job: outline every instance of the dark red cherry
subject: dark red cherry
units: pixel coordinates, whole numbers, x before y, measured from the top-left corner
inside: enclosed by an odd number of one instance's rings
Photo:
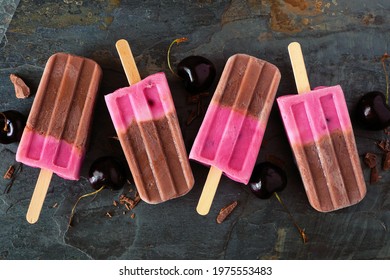
[[[255,166],[253,171],[249,182],[249,186],[252,192],[258,197],[262,199],[267,199],[271,197],[274,192],[280,192],[286,187],[287,183],[287,178],[286,174],[284,170],[278,166],[272,163],[268,162],[263,162]]]
[[[367,93],[361,97],[357,104],[356,111],[356,116],[360,124],[367,129],[372,130],[381,130],[387,128],[390,124],[390,108],[386,102],[385,95],[381,92],[377,91],[373,91]]]
[[[13,110],[9,110],[0,113],[0,143],[4,144],[8,144],[20,141],[24,128],[26,124],[26,117],[18,111]]]
[[[206,58],[201,56],[189,56],[180,61],[177,67],[177,73],[184,81],[184,86],[189,92],[194,94],[203,92],[207,90],[212,84],[214,80],[216,75],[216,71],[214,66],[212,62]]]
[[[104,186],[104,187],[116,190],[122,188],[126,180],[125,169],[122,164],[117,158],[110,156],[105,156],[99,158],[92,163],[90,167],[88,175],[88,179],[93,188],[97,190]]]

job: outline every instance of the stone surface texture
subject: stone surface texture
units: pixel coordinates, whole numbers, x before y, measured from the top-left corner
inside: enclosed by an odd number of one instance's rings
[[[87,179],[88,168],[93,161],[102,155],[114,155],[125,160],[102,97],[127,83],[115,47],[115,42],[122,38],[129,40],[142,78],[161,70],[167,74],[188,151],[202,122],[203,114],[187,126],[186,119],[197,106],[188,102],[188,95],[181,82],[169,70],[167,63],[167,48],[175,38],[188,37],[190,41],[174,46],[171,52],[171,61],[173,65],[189,55],[203,55],[215,63],[218,78],[228,57],[236,53],[246,53],[268,61],[279,67],[282,77],[277,96],[296,92],[287,46],[292,41],[300,41],[304,53],[311,87],[340,84],[344,90],[351,115],[357,101],[364,93],[374,90],[386,91],[386,80],[380,59],[389,49],[390,5],[389,0],[367,1],[328,0],[324,1],[287,0],[254,1],[244,0],[220,1],[130,1],[108,0],[84,1],[38,1],[26,0],[20,2],[6,32],[7,40],[2,42],[0,54],[0,111],[14,109],[28,115],[46,61],[52,53],[65,52],[88,57],[97,61],[103,69],[104,75],[95,112],[89,147],[79,181],[67,181],[54,175],[38,223],[31,225],[26,222],[25,216],[39,170],[24,165],[17,174],[9,191],[4,191],[10,182],[2,176],[15,161],[17,143],[0,146],[0,259],[261,259],[390,259],[390,171],[379,170],[380,181],[369,185],[369,168],[363,164],[364,153],[371,152],[382,158],[382,152],[375,143],[390,138],[384,131],[365,131],[352,119],[358,150],[361,157],[368,190],[365,199],[355,206],[329,213],[318,213],[309,204],[292,155],[276,104],[274,105],[257,162],[268,160],[277,162],[287,171],[288,185],[280,196],[300,227],[305,230],[309,242],[304,243],[288,214],[274,196],[267,200],[256,199],[246,186],[222,177],[211,211],[206,217],[198,215],[195,209],[209,169],[191,161],[196,182],[192,191],[185,196],[162,204],[151,205],[141,202],[132,210],[128,210],[122,205],[114,206],[112,202],[124,193],[131,196],[136,188],[131,183],[118,191],[105,190],[93,196],[82,199],[76,209],[72,227],[68,226],[71,210],[78,197],[92,191]],[[13,73],[21,77],[31,89],[31,97],[24,99],[17,99],[9,76]],[[220,209],[236,199],[239,205],[221,225],[215,221]],[[216,85],[215,81],[208,97],[202,98],[202,105],[205,110]],[[0,19],[0,35],[6,18]],[[12,9],[18,1],[9,1]]]

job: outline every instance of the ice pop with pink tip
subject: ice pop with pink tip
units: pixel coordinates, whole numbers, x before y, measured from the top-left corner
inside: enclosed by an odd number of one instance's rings
[[[329,212],[355,204],[362,200],[366,193],[366,188],[352,127],[343,91],[339,85],[311,90],[310,89],[299,43],[291,43],[289,49],[299,95],[288,95],[280,97],[277,100],[287,135],[293,151],[310,204],[317,210],[321,212]]]
[[[119,40],[116,45],[129,82],[131,86],[119,89],[105,96],[105,100],[112,120],[135,182],[138,191],[142,200],[152,205],[185,195],[193,188],[194,180],[178,121],[174,104],[166,77],[164,73],[156,73],[141,80],[127,41]]]
[[[280,80],[280,73],[277,67],[266,61],[244,54],[237,54],[230,57],[227,62],[192,148],[189,157],[210,167],[210,171],[197,208],[199,214],[204,215],[208,214],[220,178],[222,173],[235,181],[247,184],[249,180],[257,159],[266,126]]]

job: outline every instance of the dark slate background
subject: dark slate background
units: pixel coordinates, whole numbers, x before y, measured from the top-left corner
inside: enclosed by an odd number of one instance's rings
[[[208,169],[192,161],[196,182],[192,191],[184,197],[157,205],[149,205],[143,202],[131,211],[112,204],[120,195],[134,189],[134,185],[128,185],[121,191],[104,191],[93,197],[82,199],[77,208],[72,228],[67,227],[71,210],[78,197],[91,191],[86,175],[90,164],[100,156],[111,154],[125,160],[119,144],[113,137],[115,133],[102,97],[127,83],[114,45],[117,39],[125,38],[130,42],[141,76],[164,70],[167,75],[179,117],[186,145],[189,150],[202,120],[202,116],[186,126],[186,119],[195,106],[187,101],[188,95],[179,80],[169,72],[166,60],[167,48],[174,39],[185,36],[189,41],[173,47],[171,59],[173,66],[188,55],[203,55],[215,64],[219,76],[228,57],[236,53],[246,53],[267,60],[280,68],[282,79],[277,96],[296,92],[286,46],[292,41],[299,41],[302,45],[311,86],[339,84],[343,87],[351,113],[360,96],[371,90],[386,90],[385,76],[379,59],[389,48],[390,2],[386,0],[374,1],[350,1],[344,0],[322,1],[287,0],[253,1],[238,0],[228,1],[102,1],[25,1],[20,2],[0,47],[0,111],[15,109],[28,114],[35,95],[23,100],[16,99],[9,75],[14,73],[22,77],[35,94],[46,60],[52,53],[67,52],[95,59],[105,71],[91,132],[90,145],[79,181],[67,181],[54,175],[38,223],[31,225],[26,222],[25,216],[39,170],[26,166],[18,173],[9,194],[3,192],[9,181],[0,176],[0,259],[390,259],[390,172],[381,170],[379,183],[369,184],[369,169],[363,164],[368,189],[367,196],[358,205],[326,214],[315,211],[308,203],[276,106],[272,110],[258,161],[270,160],[284,166],[288,176],[288,187],[279,194],[298,224],[305,230],[309,240],[305,245],[287,213],[274,197],[268,200],[257,199],[249,192],[247,187],[222,177],[210,214],[204,217],[197,214],[195,208],[207,174]],[[389,138],[385,131],[371,132],[364,130],[352,119],[360,156],[369,151],[378,154],[378,165],[382,155],[375,142]],[[14,164],[17,144],[0,145],[0,175],[4,174],[10,164]],[[218,225],[215,220],[220,208],[237,199],[239,205],[224,223]],[[211,97],[205,97],[203,103],[205,109]]]

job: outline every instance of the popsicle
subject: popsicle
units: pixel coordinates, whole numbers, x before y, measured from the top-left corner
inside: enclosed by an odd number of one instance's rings
[[[295,42],[289,45],[289,51],[299,95],[288,95],[277,98],[277,101],[288,138],[294,154],[309,201],[313,208],[321,212],[329,212],[356,204],[363,199],[366,193],[366,187],[352,127],[343,91],[339,85],[311,90],[307,75],[302,53],[299,43]]]
[[[128,42],[122,39],[117,42],[116,46],[127,77],[131,86],[123,88],[105,96],[105,101],[132,174],[139,194],[142,200],[150,204],[156,204],[185,195],[193,188],[194,180],[177,117],[176,111],[167,80],[164,73],[156,73],[141,80]]]
[[[16,160],[30,166],[42,168],[30,203],[26,218],[30,223],[34,223],[38,220],[42,206],[53,172],[59,176],[71,180],[78,180],[81,166],[86,150],[86,146],[92,118],[93,109],[102,73],[100,66],[93,60],[64,53],[56,53],[49,58],[46,65],[27,121],[16,155]]]
[[[227,62],[205,116],[190,152],[190,158],[211,167],[197,207],[197,212],[202,215],[206,215],[209,211],[221,176],[223,174],[235,181],[247,184],[253,170],[259,151],[269,116],[280,80],[280,73],[277,67],[266,61],[244,54],[237,54],[230,57]]]

